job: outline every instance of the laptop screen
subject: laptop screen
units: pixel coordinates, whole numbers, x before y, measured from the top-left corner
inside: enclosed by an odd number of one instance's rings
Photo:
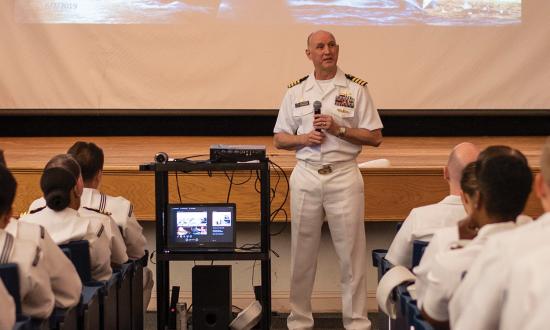
[[[236,232],[235,228],[236,216],[236,205],[232,203],[225,204],[168,204],[168,239],[167,244],[168,248],[197,248],[201,249],[226,248],[230,249],[235,248],[235,242]]]

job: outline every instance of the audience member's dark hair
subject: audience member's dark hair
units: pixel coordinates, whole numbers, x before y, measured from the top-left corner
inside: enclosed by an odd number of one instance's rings
[[[507,147],[498,146],[482,152],[476,163],[476,177],[478,182],[479,190],[481,196],[486,210],[488,214],[499,218],[503,220],[510,220],[514,219],[523,211],[532,187],[532,174],[525,157],[522,153],[517,150]]]
[[[461,182],[460,180],[461,189],[464,193],[472,197],[478,189],[478,185],[476,177],[476,162],[471,162],[465,167],[462,173]]]
[[[526,157],[519,151],[508,146],[502,145],[493,145],[495,146],[490,146],[485,149],[481,151],[477,159],[478,165],[481,161],[481,165],[487,159],[498,156],[504,155],[508,155],[515,156],[523,160],[527,163]]]
[[[6,167],[7,167],[7,166],[4,155],[4,152],[1,148],[0,150],[0,165]]]
[[[0,215],[4,216],[11,210],[12,206],[15,196],[17,187],[17,183],[12,173],[4,166],[0,166]]]
[[[63,154],[53,157],[47,164],[41,178],[40,185],[42,190],[48,207],[56,211],[64,210],[70,203],[70,195],[71,191],[75,186],[80,175],[80,169],[78,164],[72,156],[67,154]]]
[[[104,161],[104,157],[103,150],[94,143],[90,142],[78,141],[72,145],[67,152],[73,156],[81,167],[82,175],[84,181],[88,181],[94,178],[94,177],[99,171],[103,169]]]

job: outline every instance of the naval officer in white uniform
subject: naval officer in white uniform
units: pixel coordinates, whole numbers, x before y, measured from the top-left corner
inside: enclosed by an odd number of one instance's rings
[[[366,302],[366,248],[364,224],[364,183],[355,159],[364,145],[379,146],[382,140],[382,122],[370,96],[365,81],[345,73],[337,66],[339,46],[331,32],[317,31],[308,36],[306,55],[313,63],[314,71],[309,75],[292,83],[282,101],[274,131],[274,143],[277,148],[296,150],[297,164],[290,179],[292,225],[290,302],[291,310],[287,323],[289,329],[311,329],[313,325],[311,298],[316,269],[323,219],[327,219],[340,265],[342,292],[343,323],[346,329],[370,329],[370,322],[367,317]],[[320,114],[314,114],[314,101],[322,102]]]

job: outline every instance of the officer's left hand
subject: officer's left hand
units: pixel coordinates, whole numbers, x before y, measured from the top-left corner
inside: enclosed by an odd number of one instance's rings
[[[330,115],[321,114],[319,115],[315,115],[314,121],[313,124],[314,128],[318,129],[322,129],[329,133],[333,135],[336,135],[339,127]]]

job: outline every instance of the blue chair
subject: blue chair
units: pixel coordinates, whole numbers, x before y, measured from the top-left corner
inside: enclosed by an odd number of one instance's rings
[[[415,330],[433,330],[433,327],[419,315],[418,316],[413,318],[410,325],[414,327]]]
[[[383,249],[376,249],[372,250],[372,258],[373,266],[377,268],[378,272],[378,280],[380,280],[383,276],[389,269],[393,267],[394,266],[390,262],[385,259],[385,255],[387,254],[387,250]]]
[[[102,298],[103,283],[92,280],[89,249],[89,242],[84,240],[79,240],[60,245],[60,247],[74,265],[83,284],[81,299],[76,312],[78,316],[78,329],[99,329],[101,322],[100,306]]]
[[[22,315],[21,301],[19,281],[18,266],[14,263],[8,263],[4,264],[0,264],[0,277],[4,284],[8,292],[14,300],[16,309],[16,324],[14,325],[14,329],[23,330],[30,330],[33,328],[32,321],[29,317]]]
[[[429,243],[429,242],[426,241],[416,240],[413,243],[412,268],[413,267],[418,266],[420,262],[425,250]]]
[[[411,302],[413,301],[410,295],[407,290],[407,288],[411,283],[403,283],[395,288],[393,292],[396,298],[397,316],[395,324],[398,329],[409,329],[410,320],[409,319]]]
[[[145,250],[145,255],[140,259],[133,261],[134,265],[134,270],[132,278],[132,291],[131,295],[132,305],[132,329],[142,330],[144,327],[143,295],[143,268],[147,266],[148,259],[149,255],[149,251]]]
[[[134,263],[130,261],[120,266],[116,271],[119,275],[119,280],[117,284],[117,316],[118,322],[117,329],[121,330],[124,329],[132,330],[132,279],[134,271]]]

